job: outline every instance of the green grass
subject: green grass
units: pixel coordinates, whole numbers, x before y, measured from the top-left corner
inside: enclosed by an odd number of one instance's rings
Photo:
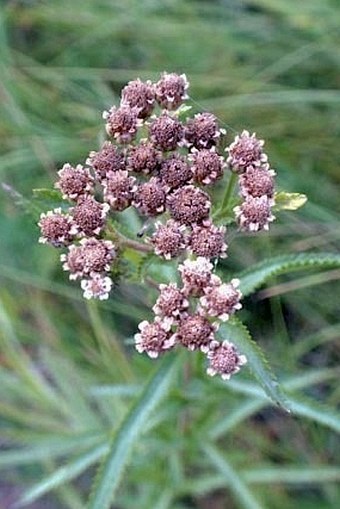
[[[291,415],[275,407],[247,371],[227,383],[205,377],[200,356],[185,356],[181,369],[167,372],[164,387],[158,385],[160,365],[136,354],[130,342],[139,321],[147,317],[155,294],[142,285],[123,283],[106,304],[86,306],[78,288],[69,282],[61,269],[56,251],[38,244],[37,217],[44,204],[32,195],[32,189],[51,187],[56,171],[64,162],[82,162],[104,137],[101,112],[117,100],[122,84],[136,77],[155,79],[162,70],[185,72],[191,82],[192,110],[210,109],[228,129],[229,141],[239,129],[254,130],[266,140],[267,152],[278,175],[279,189],[307,194],[309,202],[297,212],[282,212],[269,233],[253,239],[240,234],[230,243],[229,256],[220,266],[221,274],[242,273],[255,263],[261,264],[265,258],[305,252],[327,252],[336,257],[340,242],[339,161],[340,103],[339,82],[340,60],[340,7],[332,0],[311,0],[301,3],[292,0],[168,1],[53,1],[3,2],[0,11],[0,182],[10,186],[12,192],[0,191],[0,418],[2,482],[19,488],[22,498],[33,509],[41,495],[44,503],[72,509],[85,508],[98,463],[103,463],[93,492],[108,505],[115,489],[114,509],[199,509],[220,507],[278,509],[339,509],[339,417],[335,410],[340,401],[337,340],[339,336],[339,275],[332,264],[283,274],[273,269],[263,291],[246,298],[242,315],[282,385],[291,410]],[[120,486],[114,486],[115,474],[121,478]],[[89,507],[96,507],[94,494]],[[117,454],[125,443],[124,455]]]

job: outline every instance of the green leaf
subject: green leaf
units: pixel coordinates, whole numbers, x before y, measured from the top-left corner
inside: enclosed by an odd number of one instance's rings
[[[88,509],[109,509],[110,505],[113,501],[114,495],[128,461],[133,446],[142,432],[151,414],[155,407],[165,395],[173,378],[178,361],[182,357],[169,355],[164,358],[162,364],[130,411],[115,435],[108,454],[103,464],[98,471],[97,477],[93,486],[88,505]]]
[[[240,290],[244,296],[249,295],[271,278],[278,275],[293,272],[299,270],[314,268],[333,268],[340,267],[340,255],[332,253],[300,253],[298,254],[284,255],[266,259],[263,261],[242,272],[237,276],[240,281]]]
[[[254,495],[240,476],[220,452],[211,445],[204,446],[204,451],[217,469],[223,476],[236,500],[240,503],[239,507],[246,509],[263,509],[263,506],[256,499]]]
[[[293,211],[298,209],[302,207],[307,201],[307,196],[303,194],[297,193],[279,192],[275,194],[275,202],[274,211],[287,210]]]
[[[263,352],[257,344],[253,341],[249,332],[246,326],[236,318],[224,323],[220,327],[219,332],[223,340],[228,340],[235,344],[241,353],[245,355],[250,369],[269,398],[279,406],[289,412],[290,410],[285,397],[281,391],[279,384],[268,363]]]

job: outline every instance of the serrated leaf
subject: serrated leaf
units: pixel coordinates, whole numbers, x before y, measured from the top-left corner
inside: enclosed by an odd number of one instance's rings
[[[116,490],[118,486],[124,470],[128,462],[131,451],[136,441],[142,432],[151,413],[155,407],[165,395],[173,377],[175,369],[181,357],[177,356],[167,355],[164,359],[162,364],[132,408],[116,433],[107,456],[103,464],[99,469],[88,503],[88,509],[108,509],[113,501]]]
[[[332,253],[299,253],[268,258],[261,262],[242,272],[236,276],[240,281],[240,289],[244,297],[249,295],[271,278],[275,276],[292,272],[303,269],[318,268],[335,268],[340,267],[340,255]]]
[[[307,201],[307,196],[303,194],[299,193],[277,192],[279,193],[275,193],[275,202],[274,211],[289,210],[293,211],[298,209],[304,205]]]
[[[252,338],[247,328],[242,322],[234,318],[223,324],[219,327],[219,332],[223,340],[228,340],[235,344],[240,352],[246,356],[249,368],[269,398],[276,404],[289,412],[290,410],[286,398],[281,390],[278,382],[267,361],[263,352]]]
[[[58,190],[54,189],[37,188],[33,190],[33,202],[41,211],[45,211],[57,208],[61,208],[63,209],[68,208],[68,204],[63,199],[61,194]]]

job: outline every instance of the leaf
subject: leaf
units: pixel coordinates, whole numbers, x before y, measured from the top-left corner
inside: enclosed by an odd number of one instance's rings
[[[332,253],[299,253],[274,257],[266,259],[259,263],[254,265],[249,269],[247,269],[236,276],[240,281],[240,289],[244,297],[249,295],[271,278],[278,275],[293,272],[298,270],[314,268],[332,268],[340,267],[340,255]]]
[[[103,464],[98,471],[97,477],[92,488],[92,492],[89,499],[88,509],[109,509],[110,505],[113,501],[114,495],[128,461],[133,446],[142,432],[151,414],[155,407],[165,395],[172,380],[179,357],[168,355],[164,359],[162,364],[128,414],[115,435],[108,454]]]
[[[293,211],[298,209],[302,207],[307,201],[307,196],[303,194],[299,193],[277,192],[279,193],[275,193],[275,200],[274,211],[287,210]]]
[[[61,193],[57,190],[53,189],[39,188],[35,188],[37,189],[33,189],[33,202],[43,211],[50,210],[56,208],[67,208],[67,202],[63,201]]]
[[[254,495],[240,476],[225,458],[220,453],[217,449],[211,445],[204,446],[204,451],[217,469],[223,476],[228,484],[230,490],[233,494],[235,498],[239,503],[239,507],[246,509],[263,509],[263,506],[256,499]]]
[[[235,318],[221,325],[219,330],[223,340],[229,340],[236,345],[240,352],[246,356],[250,369],[269,398],[276,404],[289,412],[290,410],[285,397],[281,391],[279,384],[268,363],[263,352],[257,344],[253,341],[247,328],[242,322]]]

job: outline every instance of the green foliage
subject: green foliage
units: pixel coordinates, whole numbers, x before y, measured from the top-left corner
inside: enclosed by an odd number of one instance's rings
[[[116,509],[182,509],[210,507],[290,509],[339,509],[339,460],[337,452],[339,426],[338,352],[334,344],[338,337],[339,263],[338,134],[340,126],[338,81],[340,61],[338,57],[340,12],[337,3],[327,0],[294,1],[254,0],[244,2],[164,1],[154,2],[90,0],[69,2],[53,0],[49,2],[3,2],[0,8],[0,180],[2,184],[0,220],[1,255],[0,276],[0,376],[1,490],[19,489],[22,503],[49,507],[77,509],[85,507],[97,462],[103,462],[93,493],[105,486],[105,503],[114,495]],[[232,321],[220,331],[246,351],[249,367],[226,383],[206,377],[199,352],[184,359],[182,368],[166,371],[164,380],[156,377],[144,392],[154,363],[136,354],[130,344],[138,322],[146,318],[154,299],[153,289],[135,283],[151,271],[156,282],[173,278],[171,262],[162,271],[152,256],[129,252],[126,271],[110,302],[86,307],[79,290],[71,286],[60,269],[58,254],[37,244],[38,232],[34,224],[41,212],[60,205],[60,193],[48,190],[63,162],[82,163],[104,138],[100,112],[116,101],[121,86],[132,78],[155,79],[162,70],[185,72],[191,81],[192,113],[206,108],[216,114],[227,129],[230,142],[234,132],[246,128],[266,139],[266,148],[279,179],[277,222],[267,235],[233,240],[233,226],[227,227],[230,238],[229,258],[218,267],[224,277],[238,272],[244,295],[250,295],[269,281],[275,285],[280,275],[294,285],[303,271],[306,284],[284,294],[279,284],[275,296],[264,302],[259,294],[250,297],[242,318],[259,342],[255,345],[242,325]],[[124,213],[119,226],[122,233],[132,239],[142,226],[132,214]],[[282,389],[260,354],[259,346],[269,360]],[[309,202],[293,214],[288,211],[300,205],[307,194]],[[219,220],[224,223],[233,221],[229,210]],[[276,406],[277,402],[291,410],[290,415]],[[224,196],[224,180],[217,191]],[[119,452],[127,439],[127,451]],[[99,503],[93,494],[91,504]]]

